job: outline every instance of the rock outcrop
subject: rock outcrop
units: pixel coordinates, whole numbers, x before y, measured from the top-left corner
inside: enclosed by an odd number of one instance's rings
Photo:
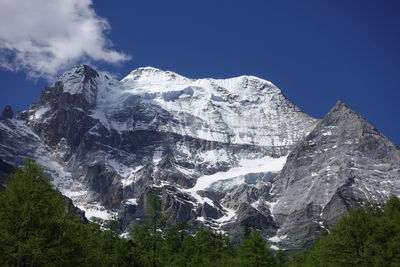
[[[325,226],[332,227],[350,208],[362,205],[366,202],[371,202],[383,205],[391,195],[400,195],[400,151],[398,147],[377,131],[378,130],[343,103],[339,101],[306,138],[298,144],[288,156],[286,164],[280,174],[275,178],[274,187],[271,194],[276,202],[272,210],[275,221],[280,225],[279,235],[287,236],[282,245],[299,246],[309,243],[315,238],[315,232]]]
[[[83,64],[65,73],[51,86],[45,88],[37,102],[14,118],[7,111],[0,121],[0,157],[8,164],[18,166],[29,156],[43,165],[52,177],[54,186],[73,201],[74,205],[85,211],[86,217],[99,223],[116,218],[119,222],[121,232],[127,231],[132,225],[143,221],[147,202],[151,194],[161,195],[164,205],[164,212],[168,214],[168,223],[186,222],[194,227],[204,226],[228,233],[238,240],[245,228],[260,229],[275,248],[290,249],[298,247],[302,242],[311,242],[324,225],[331,226],[351,207],[370,201],[382,203],[392,194],[399,194],[399,149],[372,126],[342,103],[338,103],[325,118],[319,121],[307,115],[287,100],[280,90],[270,82],[253,76],[244,76],[228,79],[190,79],[171,72],[148,67],[135,70],[122,80],[118,81]]]

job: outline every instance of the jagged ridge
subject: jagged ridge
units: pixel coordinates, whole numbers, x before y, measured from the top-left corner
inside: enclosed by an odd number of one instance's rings
[[[101,221],[117,216],[122,232],[142,220],[148,196],[154,193],[162,195],[170,223],[185,221],[194,226],[204,225],[227,232],[235,238],[239,238],[244,225],[262,230],[265,236],[270,238],[274,248],[292,248],[299,245],[300,240],[312,241],[324,221],[332,225],[352,205],[358,205],[364,200],[384,201],[390,193],[399,194],[399,149],[340,101],[320,122],[303,113],[285,98],[281,91],[271,83],[253,76],[242,76],[225,80],[207,79],[189,79],[172,72],[149,67],[137,69],[119,82],[105,73],[99,72],[83,64],[62,75],[55,83],[44,90],[38,102],[14,119],[6,118],[0,122],[0,136],[8,136],[0,140],[0,159],[17,166],[25,156],[36,158],[54,174],[53,183],[93,220]],[[390,186],[378,190],[384,174],[389,177]],[[10,145],[5,145],[8,140],[17,140]],[[362,175],[366,175],[371,179],[361,180]],[[19,147],[28,142],[25,150]],[[391,162],[380,166],[388,158]],[[355,168],[362,169],[361,174]],[[348,165],[354,161],[356,165]]]

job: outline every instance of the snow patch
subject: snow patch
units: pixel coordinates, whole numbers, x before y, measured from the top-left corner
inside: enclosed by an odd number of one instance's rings
[[[330,131],[325,131],[327,132],[322,132],[323,137],[324,136],[328,136],[332,135],[332,132]]]
[[[224,209],[226,212],[226,214],[222,217],[216,220],[215,221],[220,224],[225,224],[230,222],[234,220],[236,216],[236,212],[235,210],[224,207]]]
[[[129,198],[131,199],[127,199],[125,202],[126,204],[133,205],[138,205],[137,200],[136,198]]]
[[[260,204],[260,200],[258,200],[252,203],[251,204],[252,207],[256,209],[258,209],[258,208]]]
[[[268,239],[269,241],[274,243],[278,243],[285,239],[286,237],[287,239],[287,235],[281,235],[283,236],[276,235]]]
[[[245,181],[244,176],[239,176],[241,177],[238,177],[222,180],[217,181],[213,183],[204,190],[211,191],[223,191],[231,189],[241,184],[245,183]]]
[[[265,201],[265,203],[269,209],[271,214],[271,217],[274,218],[274,214],[273,209],[274,211],[274,206],[279,203],[279,200],[274,201],[276,202]],[[272,189],[271,190],[272,192]]]
[[[153,159],[153,164],[155,165],[159,165],[158,164],[161,160],[162,159],[163,151],[160,147],[159,149],[156,149],[153,154],[152,161]]]
[[[42,107],[36,110],[33,115],[29,117],[29,120],[40,120],[46,112],[50,110],[50,108],[46,106],[44,107]]]
[[[96,218],[106,221],[107,220],[113,220],[116,216],[118,214],[107,209],[98,203],[89,203],[91,204],[83,205],[75,205],[79,208],[85,212],[85,216],[90,220],[96,220]]]
[[[201,222],[205,222],[207,220],[202,216],[198,217],[197,217],[196,221],[197,220]]]
[[[216,150],[210,150],[199,154],[198,156],[202,162],[208,162],[212,163],[221,162],[227,162],[230,160],[226,150],[218,149],[219,150],[215,149]]]
[[[206,198],[202,197],[198,194],[198,191],[204,190],[214,183],[247,174],[252,173],[256,170],[260,172],[279,172],[283,167],[286,161],[286,156],[278,158],[274,158],[267,156],[266,157],[254,159],[244,159],[240,160],[238,167],[231,168],[231,169],[225,172],[218,172],[214,174],[202,176],[197,179],[195,186],[189,189],[183,189],[180,191],[186,192],[190,194],[200,203],[206,202]]]

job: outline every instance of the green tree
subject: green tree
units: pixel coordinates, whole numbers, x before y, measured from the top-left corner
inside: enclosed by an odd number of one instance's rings
[[[287,256],[285,255],[283,251],[279,250],[279,252],[278,250],[274,256],[274,260],[275,266],[280,267],[282,267],[287,266],[288,262]]]
[[[184,245],[188,243],[184,241],[188,238],[188,225],[185,223],[182,223],[175,225],[168,228],[164,231],[163,238],[162,257],[162,261],[164,266],[186,266],[188,257],[190,259],[190,253],[186,253],[187,251],[184,246]]]
[[[92,223],[86,225],[81,223],[78,217],[69,209],[68,200],[50,185],[48,177],[44,173],[42,168],[30,159],[25,165],[20,168],[9,178],[5,189],[0,192],[0,252],[1,266],[130,266],[135,259],[131,248],[131,242],[118,237],[117,233],[111,230],[105,231],[101,230],[99,225]]]
[[[229,239],[223,234],[209,229],[199,228],[191,239],[189,235],[183,246],[184,251],[186,251],[186,255],[190,254],[189,255],[187,264],[184,266],[232,266],[233,262],[235,256],[234,249]]]
[[[338,224],[333,230],[331,234],[320,240],[316,243],[308,260],[311,265],[318,266],[368,266],[370,258],[368,260],[365,250],[368,238],[368,234],[376,229],[377,225],[371,210],[359,208],[350,211],[349,215],[342,218]]]
[[[81,240],[82,227],[79,221],[74,214],[68,211],[66,199],[57,191],[53,189],[49,181],[48,177],[44,174],[43,169],[32,160],[28,160],[24,166],[18,169],[9,179],[5,189],[0,192],[0,257],[4,265],[21,266],[50,266],[62,264],[66,266],[84,262],[83,257],[79,257],[82,253],[84,244]]]
[[[383,214],[380,214],[377,220],[377,228],[368,234],[368,241],[366,247],[366,252],[371,261],[374,266],[400,266],[400,201],[397,197],[393,196],[387,202],[383,210]]]
[[[238,260],[241,266],[257,267],[266,266],[274,266],[274,258],[271,252],[267,247],[264,239],[261,235],[259,231],[253,231],[253,233],[243,239],[240,245],[238,252]]]
[[[387,203],[383,210],[375,206],[370,205],[368,206],[351,210],[347,216],[343,217],[329,235],[324,236],[314,244],[310,251],[304,258],[300,266],[400,266],[400,202],[398,198],[392,197]]]
[[[140,259],[141,264],[148,266],[161,266],[161,250],[163,241],[163,235],[166,223],[166,219],[162,212],[162,203],[160,197],[154,194],[149,197],[149,198],[146,204],[146,222],[141,225],[135,225],[131,232],[131,237],[136,249],[135,255]]]

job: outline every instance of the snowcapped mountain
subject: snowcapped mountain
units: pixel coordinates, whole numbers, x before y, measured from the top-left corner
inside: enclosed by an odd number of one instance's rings
[[[149,195],[156,193],[162,196],[165,212],[169,214],[169,223],[185,221],[196,227],[202,225],[226,232],[235,238],[239,237],[244,226],[260,229],[276,248],[296,248],[301,237],[311,241],[322,227],[323,220],[333,224],[351,206],[339,204],[357,196],[356,205],[371,199],[382,203],[391,194],[400,194],[399,177],[400,153],[398,148],[352,111],[340,103],[321,121],[312,118],[288,101],[279,89],[270,82],[253,76],[243,76],[227,79],[189,79],[173,72],[148,67],[136,69],[120,81],[83,64],[61,75],[54,84],[43,91],[38,102],[14,118],[8,115],[0,117],[0,160],[17,167],[27,157],[34,157],[52,175],[54,185],[86,213],[87,218],[100,222],[114,218],[118,219],[122,232],[142,220]],[[356,180],[349,184],[349,177],[367,175],[369,183]],[[301,236],[296,229],[303,229],[307,233]],[[373,157],[374,153],[380,153],[381,158]],[[388,186],[377,190],[386,181]]]

